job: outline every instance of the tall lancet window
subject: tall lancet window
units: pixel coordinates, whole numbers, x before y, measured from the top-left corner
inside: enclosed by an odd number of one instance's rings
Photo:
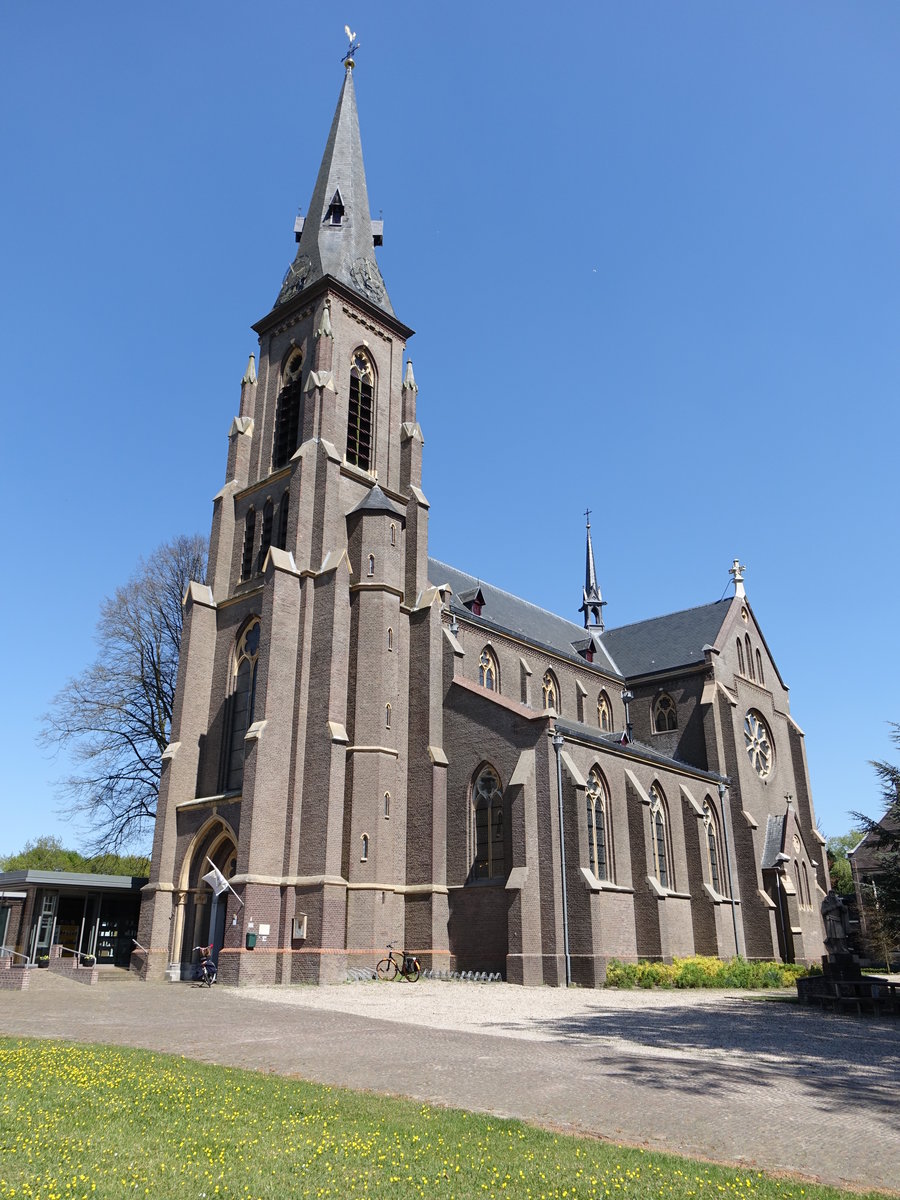
[[[351,367],[346,458],[347,462],[368,471],[372,465],[375,378],[373,366],[365,352],[361,350],[355,353]]]
[[[710,801],[705,799],[703,805],[703,820],[705,825],[707,858],[710,876],[710,883],[715,892],[722,894],[720,867],[720,860],[719,843],[716,818]]]
[[[650,831],[654,873],[661,887],[669,889],[671,877],[667,833],[667,816],[665,799],[659,786],[654,783],[650,789],[651,804],[650,809]]]
[[[287,465],[298,445],[302,408],[301,374],[302,356],[298,349],[293,349],[286,360],[282,373],[281,388],[277,401],[272,461],[273,470]]]
[[[224,775],[224,791],[236,791],[241,789],[243,780],[244,754],[244,738],[253,720],[255,702],[260,634],[260,620],[254,617],[245,627],[239,637],[235,647],[231,680],[231,693],[228,703],[228,734]]]
[[[611,880],[611,865],[609,859],[609,801],[607,788],[599,770],[595,767],[589,772],[586,789],[587,823],[590,864],[590,869],[597,880]]]
[[[484,767],[474,782],[472,799],[474,812],[475,834],[475,858],[472,874],[473,879],[501,878],[505,876],[503,799],[498,775],[489,767]]]
[[[559,685],[554,675],[551,671],[547,671],[543,676],[542,685],[542,696],[544,709],[553,711],[557,713],[561,712],[559,701]]]
[[[612,731],[612,712],[609,697],[605,691],[601,691],[598,697],[597,711],[598,715],[598,724],[601,731],[608,732]]]

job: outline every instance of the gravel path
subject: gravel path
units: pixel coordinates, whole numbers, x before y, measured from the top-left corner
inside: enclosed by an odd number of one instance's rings
[[[779,1002],[777,995],[710,992],[630,992],[516,988],[505,984],[442,983],[347,984],[321,988],[198,989],[187,985],[149,985],[129,981],[88,988],[43,972],[28,992],[0,994],[0,1033],[123,1044],[181,1053],[209,1062],[253,1068],[510,1116],[638,1145],[804,1176],[831,1184],[900,1192],[900,1028],[896,1020],[850,1017]]]

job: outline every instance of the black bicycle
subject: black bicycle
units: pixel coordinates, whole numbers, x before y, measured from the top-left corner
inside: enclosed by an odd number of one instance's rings
[[[388,956],[377,963],[376,970],[377,978],[385,980],[393,980],[398,978],[412,982],[419,980],[420,966],[418,958],[402,949],[399,954],[394,952],[394,944],[387,944]]]
[[[194,948],[201,954],[197,977],[200,986],[210,987],[217,981],[217,969],[216,964],[212,957],[212,945],[206,946],[198,946]]]

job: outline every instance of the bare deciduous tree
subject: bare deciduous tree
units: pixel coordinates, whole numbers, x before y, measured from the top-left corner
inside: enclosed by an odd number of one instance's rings
[[[96,661],[61,690],[43,720],[40,742],[50,747],[67,749],[84,770],[59,782],[66,814],[83,818],[89,829],[88,849],[92,853],[114,853],[126,848],[144,848],[156,809],[162,754],[169,740],[183,621],[182,597],[189,581],[206,581],[207,545],[205,538],[181,536],[159,547],[148,559],[141,561],[132,579],[103,602],[96,633],[99,650]]]

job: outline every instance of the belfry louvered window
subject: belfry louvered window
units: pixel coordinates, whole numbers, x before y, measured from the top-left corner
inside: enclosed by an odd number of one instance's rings
[[[253,568],[253,558],[256,530],[256,510],[251,507],[245,516],[244,536],[242,553],[241,572],[241,581],[250,578]]]
[[[277,469],[287,464],[298,445],[302,405],[301,376],[302,357],[299,350],[293,350],[285,365],[282,376],[282,386],[277,402],[272,462],[273,469]]]
[[[255,702],[260,634],[260,621],[255,617],[245,626],[236,643],[233,657],[230,694],[228,699],[227,734],[223,787],[225,791],[236,791],[242,788],[245,750],[245,736],[253,721]]]
[[[348,423],[346,457],[347,462],[368,471],[372,464],[372,449],[374,406],[374,371],[368,357],[361,351],[354,355],[350,376]]]
[[[274,505],[270,496],[266,501],[263,510],[262,531],[260,549],[258,555],[258,570],[262,571],[268,551],[272,543],[272,535],[274,520]]]
[[[281,498],[279,507],[278,530],[278,535],[276,544],[279,549],[285,549],[287,545],[288,519],[290,500],[290,492],[286,489]]]

